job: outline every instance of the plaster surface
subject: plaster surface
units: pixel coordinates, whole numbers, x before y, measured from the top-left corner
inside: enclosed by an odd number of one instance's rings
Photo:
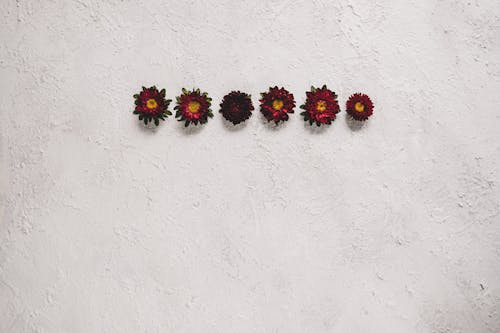
[[[66,1],[2,0],[0,8],[0,332],[332,332],[341,333],[414,332],[465,333],[500,332],[500,93],[500,1],[372,0],[179,1]],[[257,109],[259,93],[274,85],[285,85],[302,105],[309,86],[325,84],[338,93],[342,110],[350,94],[359,91],[369,94],[375,103],[375,115],[362,127],[349,123],[343,110],[332,126],[321,131],[304,125],[297,112],[284,127],[267,126],[257,111],[244,126],[233,129],[222,120],[217,108],[223,95],[235,88],[252,94]],[[156,130],[145,129],[132,114],[134,92],[154,84],[165,89],[172,100],[183,88],[199,87],[213,97],[215,116],[204,128],[191,131],[171,117]]]

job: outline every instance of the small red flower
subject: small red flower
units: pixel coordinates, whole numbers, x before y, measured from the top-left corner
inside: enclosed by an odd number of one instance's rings
[[[368,119],[373,113],[373,104],[370,98],[366,94],[356,93],[351,96],[346,103],[346,112],[354,119],[360,121],[364,121]]]
[[[299,106],[306,111],[301,113],[304,117],[304,121],[309,121],[311,126],[314,122],[318,127],[322,124],[326,124],[330,125],[335,119],[337,114],[340,110],[335,92],[328,89],[325,84],[323,87],[318,89],[313,86],[311,87],[311,91],[306,92],[306,104]]]
[[[178,121],[185,121],[185,127],[189,126],[190,122],[195,124],[193,125],[204,124],[208,121],[208,117],[213,117],[213,114],[210,108],[211,104],[211,98],[209,98],[206,92],[201,93],[199,89],[189,91],[183,88],[182,90],[182,94],[176,98],[177,105],[173,108],[178,111],[176,113],[176,118],[179,118]]]
[[[173,114],[167,109],[171,101],[166,99],[165,98],[165,88],[160,91],[154,86],[149,88],[143,87],[141,92],[133,96],[135,99],[135,109],[133,113],[139,115],[139,120],[144,121],[144,125],[154,121],[155,125],[158,126],[159,124],[159,120],[165,120],[168,116]]]
[[[231,122],[235,125],[245,121],[252,115],[252,111],[254,108],[251,100],[251,96],[245,93],[238,91],[233,91],[224,96],[220,106],[220,111],[225,119]]]
[[[294,113],[295,102],[293,94],[287,91],[286,89],[275,86],[274,88],[269,88],[269,91],[265,93],[261,93],[261,97],[260,101],[261,105],[261,111],[265,118],[269,121],[273,120],[277,124],[281,121],[287,121],[289,118],[288,113]]]

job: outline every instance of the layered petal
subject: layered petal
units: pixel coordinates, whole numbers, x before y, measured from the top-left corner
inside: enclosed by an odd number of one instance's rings
[[[328,89],[326,85],[321,88],[310,87],[312,91],[306,92],[306,100],[305,104],[300,106],[305,111],[300,114],[304,117],[304,121],[308,121],[311,126],[314,122],[318,126],[325,124],[329,125],[335,120],[337,112],[340,112],[340,108],[337,99],[337,95],[332,91]]]
[[[220,111],[226,120],[230,121],[235,125],[245,121],[251,116],[254,109],[251,99],[251,96],[245,93],[238,91],[232,91],[224,97],[220,105]]]
[[[281,89],[276,86],[272,88],[269,88],[268,92],[262,93],[260,101],[261,112],[268,121],[273,121],[277,124],[281,121],[286,121],[290,118],[288,114],[294,112],[295,102],[293,94],[292,94],[282,87]]]
[[[177,105],[173,108],[176,110],[176,117],[180,121],[184,121],[186,127],[192,123],[195,125],[207,123],[209,117],[213,117],[213,114],[210,108],[211,104],[211,99],[206,92],[201,92],[200,89],[195,89],[191,91],[182,88],[182,94],[176,98]]]
[[[346,112],[354,119],[360,121],[364,121],[368,119],[373,113],[373,109],[374,107],[372,102],[370,98],[365,94],[359,93],[355,93],[347,100],[346,105]]]
[[[143,87],[141,92],[134,95],[135,103],[135,108],[133,113],[139,115],[139,120],[143,121],[146,125],[151,122],[154,122],[157,127],[160,120],[165,120],[168,116],[172,114],[168,109],[168,107],[171,101],[165,98],[165,88],[160,91],[154,86],[149,88]]]

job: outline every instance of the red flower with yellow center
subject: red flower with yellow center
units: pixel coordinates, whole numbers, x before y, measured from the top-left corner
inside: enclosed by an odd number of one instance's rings
[[[224,96],[220,106],[220,111],[226,120],[231,122],[236,125],[248,119],[252,114],[252,110],[255,110],[251,100],[251,96],[245,93],[238,91],[233,91]]]
[[[213,117],[213,114],[210,108],[211,104],[211,99],[206,92],[201,93],[200,89],[189,91],[183,88],[182,90],[182,94],[176,98],[177,105],[173,108],[176,110],[176,118],[180,121],[184,121],[186,128],[191,122],[195,125],[204,124],[208,121],[208,117]]]
[[[346,112],[354,119],[360,121],[364,121],[368,119],[373,113],[373,104],[371,100],[367,95],[359,93],[355,93],[347,100],[346,105]]]
[[[149,88],[143,87],[141,92],[133,96],[135,100],[135,109],[133,113],[139,115],[139,120],[143,121],[146,125],[154,121],[155,125],[158,126],[160,120],[165,120],[168,116],[172,114],[168,109],[171,100],[165,99],[165,88],[160,91],[154,86]]]
[[[314,122],[318,126],[325,124],[330,125],[335,119],[337,114],[340,110],[335,92],[328,89],[326,85],[320,88],[311,87],[311,91],[306,92],[306,103],[299,107],[306,110],[300,114],[304,117],[304,121],[309,121],[311,126]]]
[[[269,91],[265,93],[261,93],[261,97],[260,101],[261,105],[261,111],[265,118],[269,121],[273,120],[277,124],[281,121],[287,121],[289,117],[288,113],[294,113],[295,102],[293,94],[292,94],[282,87],[281,89],[276,86],[273,88],[269,88]]]

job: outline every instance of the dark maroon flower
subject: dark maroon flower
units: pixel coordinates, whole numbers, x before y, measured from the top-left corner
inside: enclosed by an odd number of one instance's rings
[[[180,121],[185,121],[185,127],[189,126],[190,122],[195,124],[193,125],[204,124],[208,121],[208,117],[213,117],[213,114],[210,108],[211,104],[211,98],[209,98],[206,92],[201,93],[199,89],[189,91],[183,88],[182,90],[182,94],[176,98],[177,105],[173,108],[177,111],[176,113],[176,117]]]
[[[269,91],[265,93],[261,93],[261,97],[260,101],[261,105],[261,111],[265,118],[269,121],[273,121],[277,124],[281,121],[287,121],[289,118],[288,113],[294,113],[295,102],[293,94],[292,94],[282,87],[281,89],[276,86],[273,88],[269,88]]]
[[[335,92],[328,89],[326,85],[323,85],[323,87],[318,89],[313,86],[311,87],[311,91],[306,92],[306,103],[299,107],[306,110],[300,114],[304,116],[304,121],[309,121],[311,126],[314,122],[318,127],[322,124],[326,124],[330,125],[335,119],[337,114],[340,110]]]
[[[173,114],[167,109],[171,101],[172,100],[165,99],[165,88],[160,91],[154,86],[149,88],[143,87],[141,92],[133,96],[135,99],[135,109],[133,113],[139,115],[139,120],[143,121],[146,125],[153,121],[157,127],[159,124],[159,120],[165,120],[168,116]]]
[[[220,111],[226,120],[230,121],[235,125],[245,121],[252,115],[252,111],[254,108],[251,100],[251,96],[245,93],[238,91],[232,91],[224,97],[220,105]]]
[[[367,95],[359,93],[355,93],[347,100],[346,105],[346,112],[354,119],[360,121],[364,121],[368,119],[373,113],[373,103]]]

